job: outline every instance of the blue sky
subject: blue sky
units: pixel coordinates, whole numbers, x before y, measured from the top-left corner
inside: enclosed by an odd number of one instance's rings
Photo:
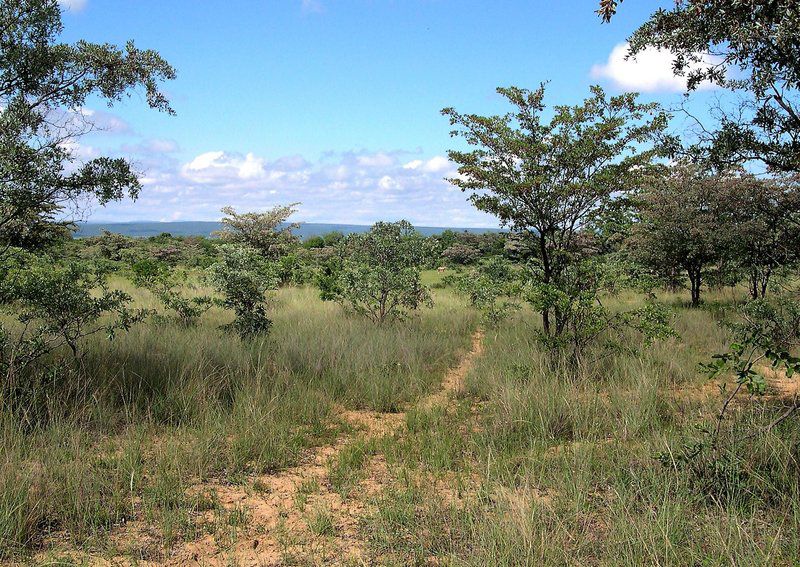
[[[139,47],[157,49],[178,71],[178,79],[164,86],[178,115],[173,118],[147,109],[139,95],[109,109],[100,101],[90,101],[86,108],[106,129],[80,141],[75,153],[84,158],[103,153],[131,156],[141,173],[144,189],[139,200],[94,209],[90,220],[215,220],[226,203],[244,210],[260,210],[278,203],[301,202],[298,221],[364,223],[405,218],[419,225],[495,226],[494,219],[473,209],[462,194],[443,181],[454,169],[444,156],[458,141],[450,138],[448,122],[438,112],[445,106],[483,114],[505,111],[495,87],[513,85],[533,88],[547,79],[549,103],[579,103],[590,84],[599,83],[612,92],[644,89],[643,98],[672,103],[680,97],[681,81],[671,76],[667,54],[652,53],[640,64],[622,62],[624,39],[664,1],[626,1],[611,25],[601,25],[594,12],[596,1],[559,2],[522,0],[465,1],[447,0],[157,0],[64,0],[64,42],[80,39],[121,44],[132,38]]]

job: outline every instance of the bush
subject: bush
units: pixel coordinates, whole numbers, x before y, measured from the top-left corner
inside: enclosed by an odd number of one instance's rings
[[[367,233],[350,235],[342,244],[342,266],[336,279],[335,288],[332,292],[340,303],[350,310],[379,324],[389,320],[405,319],[411,311],[432,303],[429,291],[421,282],[420,271],[429,251],[427,243],[407,220],[394,223],[378,222]]]
[[[147,259],[133,264],[132,269],[134,276],[133,280],[135,285],[149,290],[162,304],[167,310],[174,311],[181,323],[187,326],[193,325],[211,306],[213,302],[211,298],[207,296],[187,297],[176,289],[184,283],[186,279],[185,273],[172,270],[164,263],[157,260]]]
[[[78,359],[81,340],[91,335],[103,334],[112,339],[117,331],[126,329],[146,316],[146,311],[129,309],[131,297],[122,291],[109,289],[106,285],[104,273],[96,271],[86,264],[76,263],[60,266],[50,257],[41,257],[20,252],[4,257],[5,262],[0,275],[0,300],[12,308],[17,321],[9,330],[0,326],[0,375],[5,388],[15,388],[17,378],[48,355],[66,346]]]
[[[480,252],[476,249],[470,246],[462,244],[454,244],[444,250],[441,254],[441,258],[453,264],[460,265],[467,265],[475,263],[480,258]]]
[[[244,339],[269,332],[271,321],[267,315],[266,293],[278,287],[277,266],[263,257],[257,249],[236,245],[222,245],[220,247],[221,259],[207,270],[208,280],[223,297],[216,302],[221,306],[234,311],[235,320],[225,328],[235,331]]]
[[[449,276],[446,280],[452,283],[459,292],[468,297],[471,306],[480,310],[483,314],[484,323],[494,329],[513,312],[517,310],[520,306],[510,298],[519,293],[519,278],[511,263],[501,257],[492,257],[468,273],[458,276]]]

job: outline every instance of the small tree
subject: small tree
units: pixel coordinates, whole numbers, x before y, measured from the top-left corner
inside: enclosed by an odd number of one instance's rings
[[[676,166],[668,177],[654,180],[639,198],[640,220],[634,228],[631,243],[634,257],[660,275],[669,277],[675,270],[683,270],[689,278],[692,305],[696,306],[700,303],[702,287],[710,268],[722,258],[729,239],[725,219],[725,209],[721,207],[718,192],[721,186],[720,177],[707,175],[690,166]]]
[[[300,203],[295,203],[285,206],[276,206],[266,212],[260,213],[253,212],[245,213],[238,213],[230,206],[223,208],[222,212],[226,215],[221,221],[224,226],[222,230],[213,233],[225,242],[247,246],[258,251],[267,259],[274,260],[284,255],[292,248],[298,245],[298,240],[291,232],[300,225],[294,223],[289,225],[286,220],[297,211],[295,207]]]
[[[420,269],[430,254],[426,240],[406,220],[393,223],[378,222],[365,234],[353,234],[347,237],[341,246],[342,262],[333,292],[336,298],[343,306],[379,324],[391,320],[403,319],[411,312],[422,306],[431,304],[430,292],[420,281]]]
[[[130,309],[131,298],[123,292],[106,287],[105,275],[92,269],[85,264],[75,263],[59,266],[55,259],[47,256],[38,257],[13,249],[7,252],[0,274],[0,304],[11,308],[17,321],[12,331],[0,325],[0,370],[3,386],[18,387],[17,378],[48,355],[68,346],[75,359],[79,358],[81,341],[87,337],[100,334],[112,339],[117,331],[125,330],[145,317],[146,311]]]
[[[236,332],[244,339],[268,333],[272,323],[267,314],[267,292],[277,288],[278,281],[275,264],[265,259],[260,251],[247,247],[228,244],[220,246],[220,260],[207,269],[207,273],[209,281],[223,297],[216,302],[221,306],[234,311],[235,319],[227,328]]]
[[[796,264],[800,256],[800,194],[796,180],[758,179],[751,175],[743,174],[725,179],[715,194],[726,211],[724,229],[729,235],[726,251],[727,261],[746,274],[752,300],[766,295],[772,276]]]
[[[442,111],[456,128],[451,135],[462,137],[474,150],[448,152],[450,159],[458,164],[459,176],[449,181],[469,194],[476,208],[497,215],[502,223],[534,243],[538,263],[532,275],[537,292],[535,301],[541,313],[544,335],[557,338],[567,327],[571,310],[561,301],[576,287],[572,278],[579,272],[573,269],[592,250],[584,245],[586,229],[609,202],[636,187],[653,168],[653,160],[658,154],[656,147],[649,143],[666,126],[666,117],[655,104],[638,104],[635,93],[609,97],[598,87],[592,87],[590,97],[578,106],[555,106],[553,118],[545,119],[544,88],[532,91],[514,87],[497,89],[515,108],[507,115],[486,117],[460,113],[449,107]]]

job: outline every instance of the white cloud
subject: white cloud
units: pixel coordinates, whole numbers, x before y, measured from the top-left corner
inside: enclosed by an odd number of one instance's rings
[[[367,167],[387,167],[393,165],[394,161],[394,158],[384,153],[377,153],[375,154],[358,156],[356,160],[359,165]]]
[[[64,9],[77,12],[83,10],[86,6],[88,0],[58,0],[59,5]]]
[[[471,207],[463,193],[454,189],[444,178],[455,174],[455,166],[442,156],[432,156],[407,162],[403,158],[409,151],[328,153],[315,163],[296,155],[270,159],[251,153],[239,154],[220,150],[201,153],[180,164],[174,154],[153,152],[150,143],[142,143],[131,157],[141,165],[143,189],[138,201],[117,203],[96,210],[94,220],[119,220],[148,219],[217,220],[224,205],[231,205],[240,210],[263,210],[277,204],[301,202],[298,221],[369,224],[379,220],[407,219],[420,226],[497,226],[497,220]]]
[[[378,187],[386,191],[388,191],[400,188],[400,184],[394,179],[388,175],[384,175],[378,182]]]
[[[409,170],[417,170],[429,173],[442,173],[449,170],[454,171],[454,166],[445,156],[435,156],[427,161],[419,160],[420,159],[413,160],[403,165],[403,168]]]
[[[249,152],[245,157],[235,154],[231,154],[221,151],[211,151],[199,155],[183,166],[183,175],[190,180],[199,183],[210,183],[216,180],[236,178],[241,179],[252,179],[265,177],[266,173],[264,160]]]
[[[634,90],[644,92],[679,92],[686,90],[686,78],[674,74],[672,65],[674,60],[673,56],[669,51],[652,48],[648,48],[641,52],[634,58],[626,58],[629,48],[629,43],[621,43],[614,47],[606,63],[594,65],[591,70],[591,77],[598,79],[608,79],[618,88],[626,90]],[[695,69],[709,66],[713,61],[710,55],[703,55],[703,62],[694,66]],[[705,89],[714,87],[709,83],[703,83],[699,88]]]

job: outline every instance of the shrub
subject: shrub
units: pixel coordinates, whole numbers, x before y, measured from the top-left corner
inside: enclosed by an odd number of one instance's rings
[[[467,245],[457,243],[445,249],[441,254],[441,258],[453,264],[462,265],[472,264],[477,261],[480,256],[480,252],[476,249]]]
[[[511,263],[501,257],[495,256],[484,262],[478,267],[465,274],[446,278],[462,294],[468,297],[470,305],[480,310],[483,315],[484,324],[494,328],[498,327],[502,321],[519,308],[518,304],[511,298],[519,293],[519,278]]]
[[[256,335],[268,333],[272,323],[267,314],[266,295],[268,291],[276,289],[278,284],[276,264],[265,259],[258,250],[244,246],[232,245],[222,245],[220,249],[221,259],[207,270],[208,280],[223,297],[216,302],[221,306],[234,311],[235,319],[227,328],[236,332],[243,338],[250,338]]]
[[[343,243],[342,255],[344,259],[336,281],[335,297],[343,306],[379,324],[389,320],[405,319],[411,311],[432,303],[429,291],[420,281],[420,271],[428,252],[428,244],[407,220],[394,223],[378,222],[367,233],[350,235]]]
[[[61,267],[51,257],[39,257],[21,252],[7,256],[0,276],[0,298],[3,304],[11,307],[18,322],[9,329],[0,326],[0,372],[4,386],[13,388],[17,377],[48,355],[66,346],[78,359],[81,339],[96,334],[104,334],[112,339],[117,331],[128,329],[146,315],[146,311],[129,309],[131,297],[122,291],[107,288],[104,273],[93,270],[87,264],[73,263]]]
[[[135,285],[149,290],[162,304],[168,310],[175,312],[182,324],[189,326],[194,324],[211,306],[213,302],[211,298],[207,296],[187,297],[176,289],[186,281],[185,273],[172,270],[164,263],[156,260],[146,259],[133,264],[132,269],[134,276],[133,280]]]

